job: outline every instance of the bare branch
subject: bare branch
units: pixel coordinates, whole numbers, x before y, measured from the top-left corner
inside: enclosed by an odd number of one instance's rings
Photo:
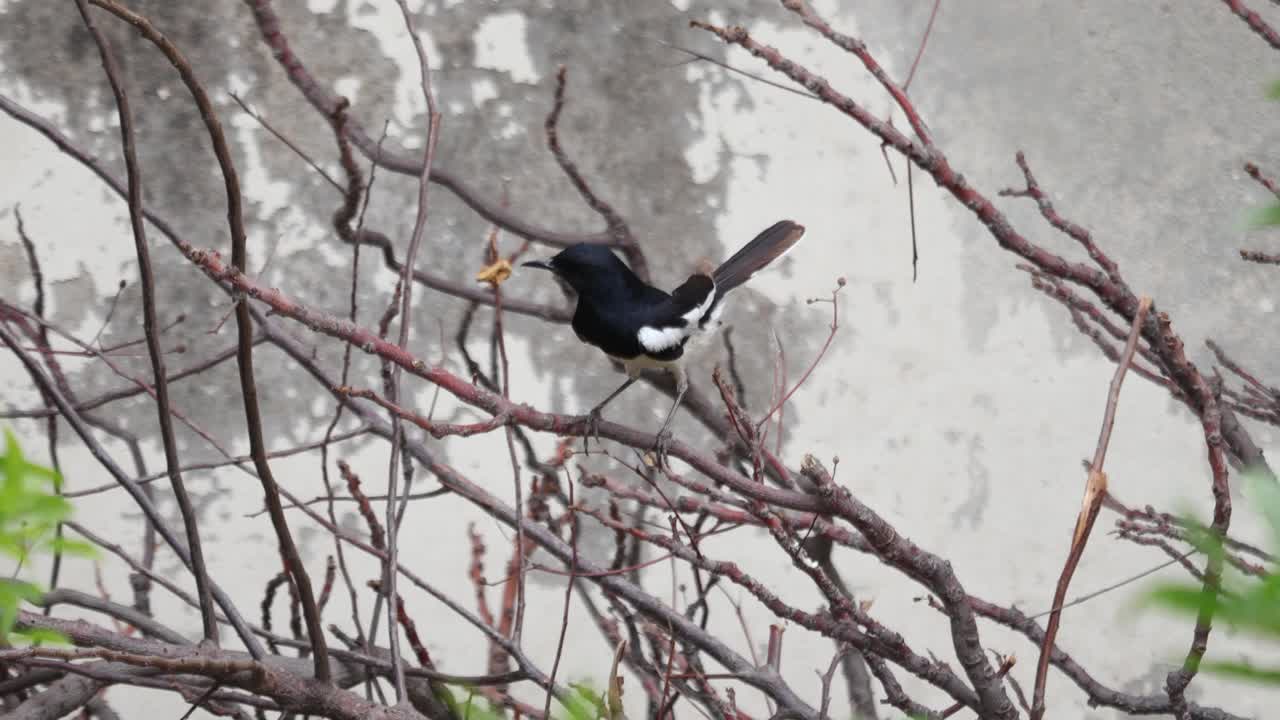
[[[1276,50],[1280,50],[1280,34],[1263,19],[1260,14],[1246,6],[1241,0],[1222,0],[1225,5],[1236,15],[1248,25],[1250,29],[1263,39]]]
[[[154,387],[162,445],[169,479],[184,525],[198,597],[205,641],[217,646],[218,635],[209,578],[195,512],[183,481],[172,422],[164,358],[157,333],[157,316],[155,302],[155,279],[151,264],[145,224],[142,212],[142,183],[134,139],[133,117],[127,93],[123,86],[117,61],[106,40],[94,22],[86,0],[76,0],[77,8],[99,51],[101,62],[115,98],[120,122],[120,131],[128,181],[128,204],[142,291],[144,331],[154,379]]]
[[[138,485],[119,467],[92,434],[79,414],[28,353],[24,352],[8,329],[0,322],[0,340],[14,352],[42,390],[46,392],[75,432],[98,461],[127,491],[151,524],[188,569],[192,570],[192,560],[187,548],[170,530],[154,504]],[[265,653],[235,608],[229,597],[210,578],[210,590],[215,600],[229,619],[242,641],[254,657],[262,657]]]
[[[278,488],[267,459],[253,365],[254,331],[246,300],[235,302],[239,347],[237,355],[247,427],[254,464],[263,487],[282,555],[300,595],[314,652],[317,679],[322,683],[329,681],[328,655],[312,588],[280,505]],[[238,177],[223,131],[205,89],[196,77],[190,64],[179,50],[144,17],[110,0],[89,0],[93,4],[101,7],[131,25],[160,50],[177,70],[199,109],[223,176],[227,200],[227,213],[232,242],[232,264],[239,268],[247,268],[246,232],[243,223],[242,204]]]
[[[1141,300],[1124,349],[1110,385],[1099,437],[1089,472],[1085,491],[1067,559],[1056,586],[1052,610],[1038,660],[1032,705],[1031,720],[1041,720],[1045,711],[1044,697],[1051,652],[1061,619],[1061,610],[1072,577],[1082,555],[1107,491],[1107,475],[1102,471],[1115,419],[1122,383],[1136,351],[1141,328],[1151,307],[1151,298],[1144,296]],[[1028,181],[1033,183],[1028,170]]]

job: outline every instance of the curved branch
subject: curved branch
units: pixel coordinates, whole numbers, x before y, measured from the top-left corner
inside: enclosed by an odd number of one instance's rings
[[[268,461],[255,379],[253,355],[254,335],[253,322],[245,299],[234,301],[239,345],[237,356],[240,373],[240,386],[246,417],[246,423],[254,464],[261,482],[282,557],[300,597],[313,651],[317,679],[323,683],[331,679],[326,642],[310,580],[289,529],[279,498],[279,490]],[[238,177],[225,136],[207,93],[184,55],[144,17],[110,0],[89,0],[132,26],[145,38],[159,49],[177,70],[198,108],[214,150],[224,181],[227,200],[227,217],[232,240],[232,262],[238,268],[247,268],[247,238],[243,222],[242,202]]]
[[[82,18],[99,51],[102,65],[115,98],[120,124],[121,143],[126,164],[129,217],[134,240],[142,292],[144,333],[154,379],[154,388],[162,444],[169,480],[183,523],[190,552],[205,640],[216,645],[218,641],[218,630],[214,612],[214,603],[209,590],[209,577],[197,523],[196,514],[182,476],[172,420],[164,356],[160,346],[155,298],[155,284],[142,209],[142,180],[137,158],[132,113],[128,96],[121,81],[119,65],[106,40],[92,19],[86,0],[75,0]]]
[[[622,247],[622,243],[611,230],[584,234],[565,233],[538,226],[485,199],[456,176],[440,168],[431,167],[429,180],[447,189],[484,219],[515,235],[555,247],[566,247],[579,243],[604,244]],[[324,117],[330,116],[337,106],[338,98],[315,79],[293,51],[281,28],[279,19],[269,0],[245,0],[253,15],[264,44],[270,49],[290,80],[312,106]],[[378,146],[358,122],[351,118],[347,124],[346,133],[356,147],[368,158],[387,170],[416,177],[422,175],[424,165],[421,161]]]
[[[1139,298],[1126,284],[1116,282],[1103,271],[1082,263],[1071,262],[1034,244],[1014,229],[1007,217],[982,192],[975,188],[952,166],[944,153],[933,144],[912,140],[888,123],[878,119],[855,101],[834,89],[827,80],[784,56],[775,48],[759,43],[742,27],[722,27],[695,20],[690,25],[708,31],[727,43],[740,46],[855,121],[889,146],[900,152],[973,213],[987,229],[1000,247],[1021,257],[1047,273],[1088,288],[1112,311],[1131,324],[1139,305]],[[1172,329],[1168,314],[1154,311],[1143,325],[1143,335],[1169,372],[1176,386],[1187,395],[1189,405],[1197,415],[1202,415],[1214,396],[1209,384],[1185,354],[1182,341]],[[1222,407],[1222,432],[1232,453],[1246,466],[1258,470],[1274,481],[1276,476],[1266,461],[1261,450],[1229,409]]]

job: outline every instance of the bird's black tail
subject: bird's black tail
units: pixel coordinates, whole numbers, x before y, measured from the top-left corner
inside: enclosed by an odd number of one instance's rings
[[[806,228],[787,219],[776,223],[759,234],[716,269],[712,275],[717,295],[721,296],[744,283],[753,275],[783,255],[801,239]]]

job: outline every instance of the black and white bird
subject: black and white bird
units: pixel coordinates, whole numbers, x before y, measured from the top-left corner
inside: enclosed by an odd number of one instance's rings
[[[589,422],[597,422],[603,407],[633,384],[645,369],[665,369],[675,379],[677,395],[658,435],[662,439],[689,385],[681,363],[686,343],[695,336],[718,329],[724,296],[792,248],[804,234],[803,226],[784,219],[763,231],[710,274],[696,273],[669,294],[644,282],[608,248],[597,244],[576,244],[547,260],[527,261],[523,265],[552,271],[577,293],[577,304],[571,326],[580,340],[594,346],[623,365],[628,379],[589,412]]]

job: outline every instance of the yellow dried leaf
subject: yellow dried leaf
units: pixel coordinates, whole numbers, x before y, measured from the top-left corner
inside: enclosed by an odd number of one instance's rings
[[[475,279],[479,282],[485,282],[495,287],[509,278],[512,273],[512,265],[505,259],[499,259],[498,261],[484,268],[477,274]]]

